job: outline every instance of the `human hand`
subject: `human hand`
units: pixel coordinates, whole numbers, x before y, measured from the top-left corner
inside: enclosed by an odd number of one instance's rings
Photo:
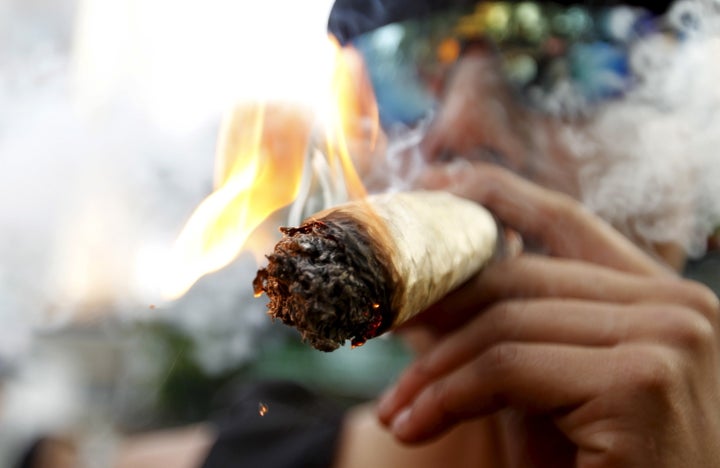
[[[494,414],[512,407],[546,423],[522,427],[515,423],[511,437],[548,441],[546,430],[551,427],[562,440],[563,454],[549,450],[536,466],[570,466],[593,467],[616,466],[713,466],[720,457],[720,369],[718,359],[718,298],[701,285],[680,279],[569,198],[536,186],[498,168],[474,163],[449,179],[446,172],[433,173],[427,181],[436,188],[451,181],[455,192],[484,204],[506,224],[546,249],[547,257],[525,254],[496,263],[415,320],[409,327],[430,329],[437,338],[437,342],[412,365],[379,403],[379,417],[402,442],[418,443],[435,437],[462,421]]]

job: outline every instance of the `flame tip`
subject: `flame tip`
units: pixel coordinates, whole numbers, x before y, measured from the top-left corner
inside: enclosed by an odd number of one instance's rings
[[[379,126],[377,106],[372,88],[361,58],[352,47],[342,47],[337,38],[329,34],[329,45],[333,48],[335,64],[329,79],[328,99],[315,100],[313,114],[304,106],[277,102],[251,101],[235,105],[222,122],[217,148],[215,172],[215,190],[197,207],[178,238],[174,255],[177,261],[173,263],[182,272],[171,289],[174,300],[185,294],[200,277],[225,267],[239,255],[254,230],[272,214],[296,200],[301,190],[308,151],[317,137],[325,137],[323,150],[318,149],[325,157],[333,175],[337,176],[351,199],[363,198],[366,192],[351,157],[359,147],[365,156],[369,148],[375,148]],[[315,119],[322,123],[325,134],[318,134]],[[367,129],[367,118],[372,118],[374,126],[369,135]],[[291,228],[279,227],[281,233]],[[359,142],[365,146],[354,146]]]

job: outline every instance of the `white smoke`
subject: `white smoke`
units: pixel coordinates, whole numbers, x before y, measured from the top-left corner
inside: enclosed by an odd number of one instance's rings
[[[720,2],[713,0],[682,0],[674,3],[662,21],[663,27],[634,43],[629,51],[629,62],[636,84],[625,97],[587,111],[587,115],[566,124],[550,126],[553,130],[560,129],[559,135],[551,134],[541,124],[528,129],[538,154],[528,156],[531,176],[540,176],[539,182],[575,195],[591,210],[610,222],[634,240],[648,245],[669,243],[680,246],[693,258],[705,253],[708,238],[720,224],[720,67]],[[427,127],[423,126],[389,135],[387,158],[370,173],[370,180],[385,190],[405,190],[425,163],[417,147]],[[483,95],[484,110],[490,113],[493,105],[511,105]],[[562,107],[562,97],[554,96],[558,101],[542,103],[548,107]],[[560,152],[546,143],[559,141]],[[521,130],[514,135],[521,141],[525,138]]]
[[[591,123],[584,139],[575,132],[565,140],[569,143],[582,141],[572,147],[582,160],[581,183],[582,198],[589,208],[612,222],[624,231],[649,243],[676,243],[694,257],[704,253],[708,236],[720,225],[720,127],[720,61],[720,9],[716,2],[686,0],[675,5],[669,15],[671,23],[678,23],[687,12],[702,12],[702,16],[688,22],[693,29],[680,41],[659,34],[640,43],[632,53],[631,63],[642,82],[625,100],[608,105]]]
[[[232,273],[221,273],[204,282],[186,299],[153,311],[149,309],[158,299],[147,287],[146,257],[167,249],[196,205],[211,192],[217,132],[222,113],[238,99],[263,98],[310,100],[320,84],[312,63],[328,58],[310,55],[318,40],[326,41],[325,25],[331,1],[316,2],[313,7],[286,0],[253,3],[219,0],[176,3],[168,0],[109,2],[101,0],[0,0],[0,229],[0,321],[0,342],[11,343],[14,329],[27,331],[36,326],[58,325],[100,315],[149,318],[165,314],[193,329],[214,328],[213,321],[226,322],[234,315],[230,329],[241,330],[252,314],[238,313],[239,300],[251,297],[252,259],[240,260]],[[263,304],[244,300],[260,310]]]
[[[329,1],[318,2],[316,12],[303,1],[253,2],[223,1],[198,2],[69,0],[53,2],[38,0],[0,0],[0,324],[0,373],[30,347],[37,328],[77,319],[78,313],[109,314],[122,318],[167,316],[207,339],[199,355],[208,368],[214,371],[248,353],[248,338],[259,321],[265,321],[261,303],[251,302],[250,278],[255,265],[247,258],[201,282],[181,302],[154,312],[135,275],[138,254],[170,243],[193,208],[210,191],[217,130],[221,111],[232,99],[276,89],[289,77],[300,88],[318,77],[309,64],[308,43],[299,40],[305,27],[323,30]],[[677,3],[671,17],[675,24],[691,29],[692,40],[676,43],[657,38],[636,51],[635,68],[644,71],[644,83],[627,100],[604,109],[575,150],[584,163],[582,197],[589,207],[620,226],[649,240],[678,242],[694,255],[703,252],[705,235],[720,222],[720,114],[720,40],[713,36],[717,27],[718,1],[687,1]],[[391,141],[388,154],[410,154],[409,158],[392,158],[389,186],[405,189],[419,165],[419,153],[412,151],[421,135],[414,132],[406,142]],[[261,39],[278,41],[268,53],[259,40],[248,40],[243,34],[262,25],[265,30]],[[282,67],[274,56],[283,52],[294,59]],[[255,304],[258,311],[238,310]],[[123,30],[129,24],[137,25],[135,30]],[[215,340],[220,334],[231,341]]]
[[[317,10],[289,0],[270,2],[133,0],[125,2],[94,0],[0,0],[0,324],[0,386],[7,390],[0,400],[0,430],[4,441],[10,441],[9,433],[24,437],[16,420],[25,418],[33,432],[54,431],[56,419],[71,419],[65,409],[89,412],[83,401],[85,388],[127,387],[139,382],[126,377],[140,366],[153,367],[152,359],[137,359],[138,350],[125,350],[133,365],[123,366],[111,340],[102,324],[157,319],[179,325],[196,339],[196,357],[208,372],[220,372],[252,356],[253,335],[267,322],[262,301],[252,300],[251,282],[256,270],[254,258],[244,255],[229,268],[201,280],[184,298],[172,304],[161,304],[144,286],[143,258],[169,248],[193,209],[212,189],[215,148],[222,113],[239,98],[268,98],[275,88],[286,97],[319,80],[311,72],[289,73],[308,65],[308,29],[324,40],[329,1],[315,3]],[[76,326],[94,336],[93,350],[73,354],[78,375],[67,374],[55,387],[37,379],[23,379],[27,369],[48,367],[35,351],[46,340]],[[16,395],[37,396],[49,404],[22,413],[28,406],[17,406]],[[68,354],[77,337],[69,336],[57,346],[56,355]],[[0,465],[5,466],[10,451],[19,449],[0,444]],[[97,373],[115,379],[96,384]],[[65,392],[66,388],[79,389],[79,394]]]

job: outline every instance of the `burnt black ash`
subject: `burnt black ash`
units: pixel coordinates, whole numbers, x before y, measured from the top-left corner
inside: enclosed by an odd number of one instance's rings
[[[351,217],[335,215],[332,219],[308,220],[298,228],[281,228],[283,236],[268,259],[268,267],[259,270],[253,284],[256,295],[265,292],[269,298],[268,309],[271,316],[299,330],[304,340],[319,350],[332,351],[350,340],[355,347],[361,345],[367,340],[384,332],[392,322],[391,299],[392,290],[391,275],[376,250],[372,248],[372,239]]]

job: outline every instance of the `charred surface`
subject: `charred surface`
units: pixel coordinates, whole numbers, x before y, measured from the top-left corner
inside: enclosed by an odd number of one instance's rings
[[[269,296],[268,310],[270,315],[299,330],[303,338],[319,350],[332,351],[350,339],[355,347],[361,345],[367,340],[384,332],[392,322],[391,296],[392,292],[391,276],[380,249],[373,248],[373,238],[350,216],[336,216],[331,220],[311,220],[296,228],[281,228],[283,237],[268,258],[268,267],[259,270],[253,284],[256,294],[264,292]]]

